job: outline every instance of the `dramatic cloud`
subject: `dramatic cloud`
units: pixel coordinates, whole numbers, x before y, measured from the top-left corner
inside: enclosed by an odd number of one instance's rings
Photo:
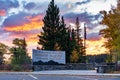
[[[80,5],[85,4],[90,2],[90,0],[86,0],[81,2],[76,2],[77,5]]]
[[[85,12],[85,13],[80,14],[70,13],[64,15],[64,17],[68,19],[70,23],[71,22],[74,22],[75,24],[75,20],[78,16],[80,21],[80,22],[87,21],[85,22],[90,22],[90,18],[91,19],[89,15]]]
[[[13,15],[6,19],[5,20],[3,24],[5,30],[8,31],[28,31],[36,29],[41,29],[39,28],[43,25],[42,20],[42,15],[33,15],[23,14],[21,13],[17,15]]]
[[[88,0],[81,2],[77,2],[76,5],[78,6],[75,7],[73,11],[79,13],[86,11],[87,12],[93,15],[97,14],[100,12],[98,11],[104,10],[109,11],[110,10],[112,5],[116,7],[117,1],[118,0]],[[87,4],[85,4],[82,3],[86,3]],[[84,4],[83,5],[82,5],[80,4]]]
[[[32,2],[31,2],[26,5],[24,5],[24,8],[30,10],[35,8],[36,4]]]
[[[10,16],[11,13],[10,12],[12,9],[19,8],[19,6],[20,6],[18,1],[16,0],[0,0],[0,28],[2,24],[3,26],[4,19],[5,19],[9,16]],[[14,12],[15,12],[15,11],[14,10]]]
[[[18,14],[12,15],[5,19],[3,23],[3,26],[6,27],[11,26],[9,27],[15,26],[22,25],[29,22],[25,17],[29,15],[25,13],[20,13]]]
[[[102,39],[100,38],[102,37],[98,34],[100,33],[89,33],[91,34],[87,34],[87,40],[93,41],[98,40]]]
[[[45,10],[47,9],[49,2],[42,2],[38,1],[40,2],[35,1],[33,2],[26,2],[23,4],[23,8],[26,10],[23,10],[27,13],[36,14],[41,14],[39,13],[45,14]]]
[[[3,9],[7,11],[8,10],[11,8],[15,8],[19,7],[19,2],[16,0],[0,0],[0,9],[3,10]]]

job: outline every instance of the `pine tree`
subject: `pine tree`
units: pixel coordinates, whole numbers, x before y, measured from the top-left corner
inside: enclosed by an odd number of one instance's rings
[[[38,34],[39,40],[38,44],[42,45],[42,49],[49,50],[59,50],[60,48],[59,47],[60,45],[58,43],[59,39],[60,39],[58,35],[60,31],[59,30],[60,25],[59,12],[59,7],[58,9],[57,5],[54,4],[54,0],[52,0],[50,3],[46,12],[46,14],[43,20],[44,24],[44,27],[42,28],[43,30],[39,36]]]
[[[64,24],[64,20],[63,15],[60,22],[59,32],[58,35],[60,39],[58,41],[60,45],[61,50],[65,50],[66,52],[66,50],[68,46],[69,45],[64,45],[67,44],[68,40],[67,42],[68,37],[68,33],[67,30],[65,22]]]
[[[74,31],[75,36],[74,34],[75,39],[74,44],[75,42],[74,47],[75,45],[73,52],[72,50],[71,58],[72,60],[70,61],[75,62],[86,62],[84,61],[85,59],[84,57],[83,59],[84,53],[84,47],[82,42],[83,42],[82,38],[81,37],[81,31],[80,27],[79,18],[77,16],[76,21],[76,29],[74,30],[75,32]],[[77,57],[75,61],[75,55],[78,55],[78,59]]]
[[[80,30],[79,18],[77,16],[76,21],[76,39],[78,46],[80,43],[80,35],[81,37],[80,33],[81,29]]]
[[[71,59],[70,61],[71,57],[71,56],[73,52],[76,47],[76,40],[75,35],[76,37],[75,30],[70,28],[68,31],[68,37],[67,41],[68,39],[67,46],[68,44],[67,48],[66,53],[67,51],[66,55],[67,55],[66,59],[67,57],[67,62],[70,63]]]

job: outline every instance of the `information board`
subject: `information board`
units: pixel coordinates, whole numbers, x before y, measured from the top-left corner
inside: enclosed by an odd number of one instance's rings
[[[37,50],[33,49],[32,55],[32,59],[33,65],[37,65],[46,64],[65,64],[66,63],[65,58],[65,51],[53,51],[41,50]]]

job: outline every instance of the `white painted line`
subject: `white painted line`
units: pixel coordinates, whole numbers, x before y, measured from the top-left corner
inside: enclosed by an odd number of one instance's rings
[[[31,77],[35,79],[39,79],[38,78],[32,75],[28,75]]]

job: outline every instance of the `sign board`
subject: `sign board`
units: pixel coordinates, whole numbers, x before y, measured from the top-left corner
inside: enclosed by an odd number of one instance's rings
[[[65,64],[66,63],[65,58],[65,51],[53,51],[41,50],[37,50],[33,49],[32,57],[33,65],[37,65],[46,64],[44,65],[49,64]]]

